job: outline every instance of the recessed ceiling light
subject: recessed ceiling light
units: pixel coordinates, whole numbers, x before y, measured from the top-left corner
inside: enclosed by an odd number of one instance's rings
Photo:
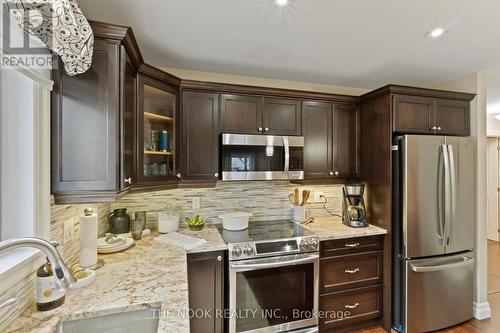
[[[438,38],[443,35],[443,33],[446,31],[442,28],[435,28],[435,29],[428,33],[428,37],[429,36],[433,38]]]
[[[289,0],[276,0],[276,2],[279,6],[283,6],[287,5],[288,1]]]

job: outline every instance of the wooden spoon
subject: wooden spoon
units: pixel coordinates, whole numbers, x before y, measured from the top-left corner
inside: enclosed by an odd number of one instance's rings
[[[297,207],[299,204],[299,188],[295,188],[294,193],[295,203],[294,203]]]
[[[301,206],[307,205],[306,204],[308,200],[310,195],[310,191],[308,190],[303,190],[302,198],[302,202]]]

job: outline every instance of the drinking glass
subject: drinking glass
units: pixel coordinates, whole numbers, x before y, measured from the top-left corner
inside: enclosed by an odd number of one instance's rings
[[[146,229],[146,211],[138,211],[136,212],[135,213],[135,219],[141,221],[142,221],[143,229],[143,230]]]
[[[143,221],[138,219],[136,219],[131,221],[130,229],[131,235],[134,240],[141,240],[142,236],[143,228]]]

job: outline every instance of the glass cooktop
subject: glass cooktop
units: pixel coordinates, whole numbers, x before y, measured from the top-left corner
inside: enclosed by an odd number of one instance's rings
[[[226,243],[234,243],[250,241],[255,241],[274,240],[308,236],[313,236],[314,233],[294,222],[290,220],[274,220],[272,221],[251,221],[247,229],[239,231],[229,231],[222,228],[222,223],[216,225],[220,234]]]

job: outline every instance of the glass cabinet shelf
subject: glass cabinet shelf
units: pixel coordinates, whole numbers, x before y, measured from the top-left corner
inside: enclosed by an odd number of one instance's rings
[[[144,117],[150,120],[164,121],[168,122],[173,121],[173,118],[168,116],[165,116],[153,113],[148,112],[144,112]]]
[[[149,184],[160,183],[173,178],[175,174],[175,155],[176,137],[175,133],[176,113],[178,100],[178,91],[171,86],[157,79],[145,76],[139,76],[139,95],[141,96],[139,110],[140,131],[139,144],[144,146],[139,153],[139,177],[140,183]]]

